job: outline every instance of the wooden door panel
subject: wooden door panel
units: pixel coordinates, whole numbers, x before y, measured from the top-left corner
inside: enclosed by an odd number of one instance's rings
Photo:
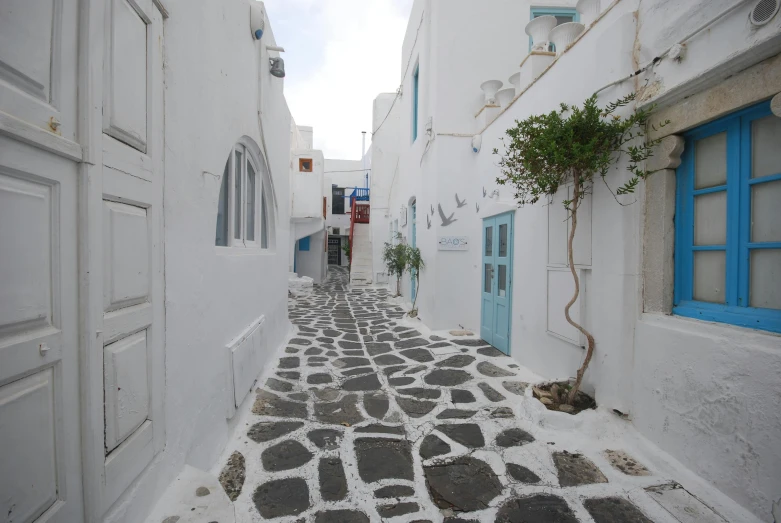
[[[146,331],[142,331],[109,345],[104,350],[106,428],[106,445],[108,453],[114,449],[144,423],[148,419],[150,395],[147,370],[148,364]]]
[[[146,208],[104,200],[104,310],[107,312],[148,301],[150,289],[150,252],[151,248],[149,235],[150,231]]]
[[[511,316],[512,254],[512,214],[506,214],[492,218],[484,219],[483,228],[481,279],[481,338],[503,352],[509,354],[510,344],[509,339]]]
[[[104,98],[104,132],[142,152],[146,152],[147,140],[149,74],[148,69],[149,15],[139,4],[125,0],[110,0],[107,7],[107,18],[106,37],[108,46],[104,72],[106,76]]]
[[[91,273],[98,281],[100,292],[95,292],[94,321],[103,336],[96,340],[90,367],[96,371],[92,382],[103,386],[91,392],[90,425],[93,442],[103,444],[90,450],[88,461],[92,474],[87,483],[95,494],[94,517],[98,520],[134,482],[163,447],[164,330],[162,205],[163,195],[163,106],[162,15],[150,0],[110,0],[105,3],[105,54],[103,58],[103,94],[102,133],[99,138],[100,185],[91,193],[90,210],[103,218],[91,226],[89,234],[96,254],[91,261]]]
[[[494,306],[493,345],[500,350],[509,354],[509,342],[511,306],[512,256],[512,214],[504,214],[495,218],[494,270],[494,277],[495,281],[493,290]]]
[[[8,332],[48,326],[52,324],[52,270],[56,271],[58,267],[52,267],[52,243],[54,239],[52,228],[58,225],[53,223],[52,185],[27,179],[0,174],[0,262],[3,283],[0,287],[0,332]]]
[[[62,8],[62,0],[5,0],[0,7],[0,78],[9,85],[46,103],[50,103],[52,91],[52,66],[58,50],[58,27],[61,22]]]
[[[489,343],[493,343],[494,305],[494,297],[493,293],[494,281],[494,266],[495,254],[494,250],[495,240],[495,219],[486,219],[483,223],[483,229],[481,249],[482,253],[481,276],[481,337]]]
[[[53,368],[48,368],[40,372],[0,387],[0,446],[0,513],[11,522],[32,522],[57,501],[58,482],[55,435],[54,381]]]
[[[48,130],[64,137],[73,142],[76,137],[76,88],[78,3],[59,0],[3,0],[0,4],[0,110],[36,127]]]
[[[75,164],[31,146],[0,136],[0,311],[0,473],[0,515],[14,523],[32,521],[41,516],[52,522],[81,521],[83,513],[79,445],[80,441],[78,371],[78,308],[76,250],[77,177]]]

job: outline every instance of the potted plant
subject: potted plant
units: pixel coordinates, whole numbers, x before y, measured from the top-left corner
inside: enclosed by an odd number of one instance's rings
[[[416,303],[419,292],[420,284],[420,276],[421,270],[426,266],[422,258],[420,250],[416,247],[409,247],[408,245],[406,256],[406,267],[410,274],[415,274],[415,297],[409,315],[413,317],[417,316],[417,312]]]
[[[396,276],[396,292],[395,297],[401,295],[401,278],[407,266],[407,246],[400,241],[396,242],[385,242],[383,249],[383,260],[388,273]],[[397,240],[400,240],[401,235],[397,233]]]

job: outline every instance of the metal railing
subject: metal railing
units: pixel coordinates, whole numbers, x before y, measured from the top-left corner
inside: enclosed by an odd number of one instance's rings
[[[353,243],[355,223],[364,223],[368,224],[370,221],[370,205],[366,204],[356,204],[351,206],[351,219],[349,236],[350,256],[349,255],[350,265],[352,261],[354,249],[354,241]],[[368,189],[366,189],[367,193],[367,199],[368,197]]]
[[[350,206],[352,207],[355,201],[370,201],[370,189],[366,188],[360,188],[356,187],[350,195]]]

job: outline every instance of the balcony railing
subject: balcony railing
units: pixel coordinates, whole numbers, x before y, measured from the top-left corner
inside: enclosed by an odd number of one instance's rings
[[[354,201],[370,201],[370,189],[366,188],[358,188],[356,187],[350,195],[350,205],[352,208]]]
[[[353,243],[355,223],[369,223],[370,215],[370,205],[366,204],[354,204],[351,209],[351,221],[349,235],[350,256],[349,257],[351,265],[354,248],[354,241]],[[368,189],[361,189],[367,191],[367,200],[368,198]]]

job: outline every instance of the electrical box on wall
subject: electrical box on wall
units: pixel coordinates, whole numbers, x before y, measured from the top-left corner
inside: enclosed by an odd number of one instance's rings
[[[228,360],[227,375],[228,394],[227,399],[227,419],[232,418],[243,401],[250,392],[257,376],[260,372],[260,365],[261,361],[260,354],[266,349],[264,328],[265,316],[261,316],[254,321],[240,334],[225,346],[225,352]]]

